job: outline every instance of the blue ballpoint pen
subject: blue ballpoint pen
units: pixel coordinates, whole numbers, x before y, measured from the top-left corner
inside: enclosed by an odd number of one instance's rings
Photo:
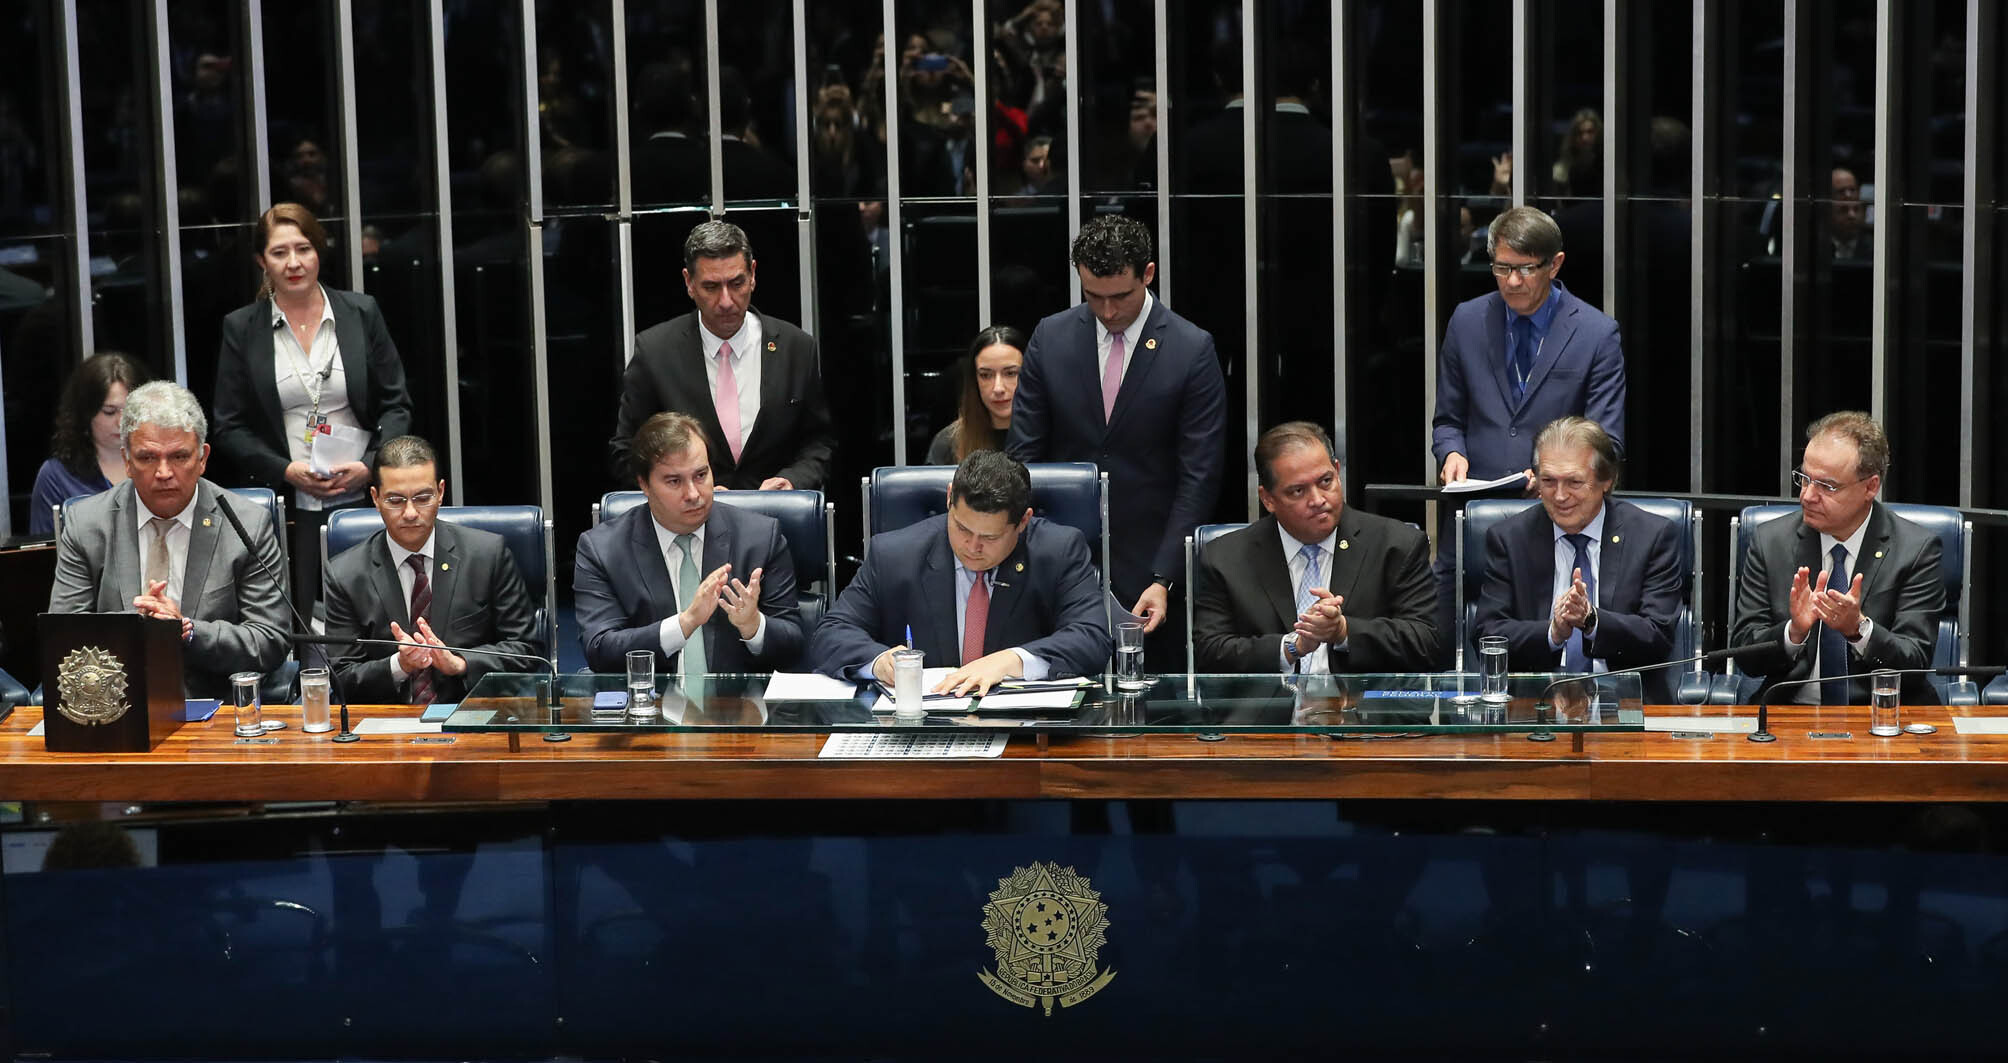
[[[913,639],[910,624],[905,627],[905,648],[911,650],[913,647]]]

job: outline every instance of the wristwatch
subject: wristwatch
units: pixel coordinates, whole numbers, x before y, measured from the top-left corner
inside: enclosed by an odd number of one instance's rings
[[[1587,612],[1582,630],[1587,634],[1594,634],[1598,620],[1598,612],[1595,606],[1592,604]]]
[[[1173,588],[1175,583],[1172,577],[1163,574],[1153,573],[1150,578],[1153,583],[1163,585],[1168,594]]]

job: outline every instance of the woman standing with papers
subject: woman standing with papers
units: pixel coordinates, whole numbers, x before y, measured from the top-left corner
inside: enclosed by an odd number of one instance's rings
[[[318,534],[328,510],[362,503],[375,451],[385,440],[409,433],[412,414],[402,364],[374,299],[363,294],[324,288],[319,281],[320,260],[327,248],[325,231],[311,212],[296,203],[277,203],[257,223],[256,257],[263,281],[254,301],[225,317],[214,397],[214,447],[235,470],[237,483],[293,490],[294,523],[290,543],[295,597],[319,598]]]

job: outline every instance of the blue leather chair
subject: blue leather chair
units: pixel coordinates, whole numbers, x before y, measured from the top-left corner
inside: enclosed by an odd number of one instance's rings
[[[1219,523],[1199,525],[1184,540],[1185,581],[1189,592],[1185,595],[1186,647],[1189,674],[1196,672],[1196,650],[1193,637],[1194,599],[1198,596],[1203,569],[1200,564],[1207,545],[1222,536],[1248,527],[1248,523]]]
[[[805,631],[813,630],[828,606],[835,582],[834,543],[834,503],[827,503],[819,490],[789,490],[785,491],[727,491],[714,494],[714,503],[728,505],[771,517],[779,523],[795,568],[799,606]],[[610,492],[592,507],[591,525],[596,527],[604,520],[613,519],[646,502],[644,493],[638,490]]]
[[[1458,668],[1462,670],[1466,661],[1477,662],[1475,627],[1476,606],[1485,577],[1485,536],[1494,525],[1540,503],[1535,499],[1481,499],[1470,502],[1456,519],[1461,542],[1457,571],[1459,595]],[[1674,524],[1678,532],[1679,568],[1691,575],[1674,630],[1669,660],[1685,659],[1702,653],[1699,622],[1703,581],[1699,565],[1702,516],[1688,501],[1662,498],[1626,497],[1621,499]],[[1675,688],[1678,700],[1697,704],[1709,696],[1709,675],[1696,667],[1685,670]]]
[[[552,523],[543,517],[540,507],[525,505],[442,507],[438,511],[438,520],[501,535],[533,596],[541,593],[542,603],[533,613],[533,623],[544,653],[556,644],[554,597],[555,599]],[[334,511],[322,529],[321,541],[322,569],[324,581],[329,559],[362,542],[384,528],[382,518],[374,508],[359,508]],[[520,663],[509,666],[509,670],[528,670]]]
[[[30,691],[17,680],[4,670],[0,670],[0,719],[4,719],[15,707],[31,703]]]
[[[232,494],[266,508],[276,534],[280,555],[278,567],[279,578],[283,581],[290,579],[285,501],[273,489],[262,487],[227,488]],[[278,668],[266,674],[261,682],[261,699],[267,704],[291,704],[297,700],[295,696],[298,668],[297,656],[290,647],[288,657]],[[78,495],[65,500],[56,510],[54,524],[55,536],[60,541],[63,525],[72,505],[91,495]],[[39,687],[29,703],[41,704]]]
[[[1941,549],[1940,573],[1945,586],[1946,612],[1940,616],[1931,656],[1932,667],[1960,667],[1968,663],[1964,638],[1970,629],[1970,595],[1966,586],[1971,557],[1971,525],[1956,508],[1887,502],[1892,513],[1929,529],[1939,538]],[[1756,528],[1771,519],[1799,517],[1798,504],[1773,504],[1747,507],[1731,522],[1732,554],[1728,593],[1730,630],[1734,630],[1740,572]],[[1733,670],[1715,682],[1710,700],[1717,703],[1748,704],[1754,699],[1761,677],[1736,675]],[[1947,705],[1978,704],[1982,698],[1976,684],[1963,678],[1933,677],[1929,680]],[[2003,689],[2004,701],[2008,701],[2008,686]]]

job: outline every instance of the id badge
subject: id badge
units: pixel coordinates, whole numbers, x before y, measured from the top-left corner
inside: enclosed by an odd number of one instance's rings
[[[308,446],[310,456],[315,435],[328,434],[328,418],[324,415],[315,414],[309,416],[303,436],[303,442]]]

